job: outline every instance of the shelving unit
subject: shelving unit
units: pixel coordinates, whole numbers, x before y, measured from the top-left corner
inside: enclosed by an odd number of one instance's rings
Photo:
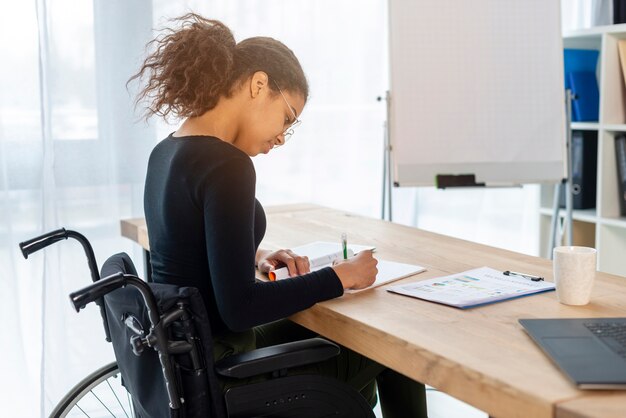
[[[614,141],[615,135],[626,131],[626,92],[620,63],[617,43],[618,39],[626,39],[626,24],[620,24],[593,28],[564,34],[563,42],[564,48],[591,49],[600,51],[596,73],[600,95],[600,122],[572,122],[572,128],[576,130],[597,131],[598,149],[596,209],[573,210],[573,237],[574,245],[594,246],[598,251],[598,270],[605,272],[626,276],[626,218],[619,215],[617,172]],[[547,247],[550,230],[554,192],[554,185],[543,185],[541,189],[540,206],[540,249],[543,256],[549,255]],[[561,210],[560,217],[564,216],[564,210]]]

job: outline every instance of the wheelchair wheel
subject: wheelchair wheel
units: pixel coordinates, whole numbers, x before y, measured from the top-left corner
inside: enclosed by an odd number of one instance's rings
[[[55,418],[70,417],[123,417],[130,418],[135,417],[131,397],[121,383],[121,377],[116,361],[97,370],[78,383],[60,402],[49,416]]]

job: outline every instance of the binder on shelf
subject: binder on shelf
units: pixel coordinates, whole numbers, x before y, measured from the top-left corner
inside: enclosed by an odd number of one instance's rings
[[[620,39],[622,40],[618,40],[618,48],[619,54],[622,73],[625,84],[626,84],[626,40],[624,39]],[[626,7],[624,7],[624,8],[626,12]]]
[[[618,187],[619,194],[620,214],[622,216],[626,216],[626,135],[620,134],[615,137],[615,144]]]
[[[587,71],[595,73],[599,54],[599,50],[577,49],[564,49],[564,70],[565,74],[572,72],[576,72]],[[565,80],[565,87],[569,88],[567,77]]]
[[[572,121],[576,122],[589,121],[597,122],[599,119],[599,92],[595,73],[588,71],[574,71],[566,75],[569,80],[569,85],[575,97],[572,103]]]
[[[626,5],[623,0],[613,0],[613,24],[615,24],[626,23]]]
[[[599,94],[597,81],[595,77],[599,54],[599,50],[577,49],[564,49],[564,71],[565,75],[564,80],[566,89],[571,89],[579,98],[573,101],[572,110],[572,121],[598,121],[599,105]]]
[[[597,156],[597,149],[598,143],[597,136],[597,132],[591,131],[574,131],[572,134],[572,189],[573,209],[590,209],[596,207]],[[565,188],[561,187],[560,206],[565,208]]]

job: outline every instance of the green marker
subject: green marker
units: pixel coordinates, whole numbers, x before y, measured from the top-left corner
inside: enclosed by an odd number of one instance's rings
[[[341,237],[343,254],[343,258],[345,261],[348,257],[347,244],[347,235],[346,233],[342,233]]]

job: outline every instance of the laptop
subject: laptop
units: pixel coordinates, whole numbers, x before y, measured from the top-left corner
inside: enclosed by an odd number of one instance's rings
[[[626,389],[626,318],[580,318],[576,319],[519,319],[520,323],[532,338],[568,377],[581,389]]]

